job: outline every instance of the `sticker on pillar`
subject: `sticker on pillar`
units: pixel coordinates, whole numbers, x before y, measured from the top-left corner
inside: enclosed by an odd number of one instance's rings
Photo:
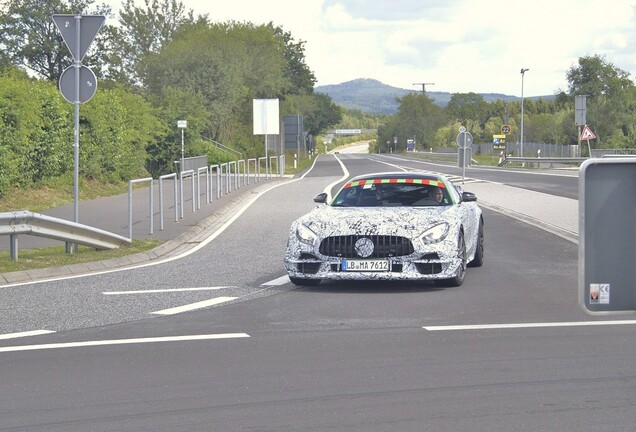
[[[610,284],[590,284],[590,304],[610,304]]]

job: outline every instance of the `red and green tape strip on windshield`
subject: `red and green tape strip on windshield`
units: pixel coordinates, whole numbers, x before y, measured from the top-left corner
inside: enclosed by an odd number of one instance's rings
[[[436,180],[425,179],[403,178],[392,178],[384,179],[380,178],[378,179],[371,179],[355,181],[347,183],[344,187],[345,188],[375,184],[419,184],[437,186],[442,188],[446,188],[443,182]]]

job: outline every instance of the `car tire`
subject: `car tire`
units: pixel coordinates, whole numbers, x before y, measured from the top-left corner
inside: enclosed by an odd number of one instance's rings
[[[470,267],[481,267],[484,262],[484,240],[483,223],[483,219],[480,218],[478,233],[477,243],[476,248],[474,259],[467,265]]]
[[[461,262],[457,270],[456,274],[453,278],[445,279],[440,280],[436,281],[437,285],[451,287],[458,287],[462,285],[464,281],[466,273],[467,265],[466,247],[463,232],[460,231],[460,234],[458,239],[457,256],[461,258]]]
[[[300,286],[313,286],[318,285],[321,281],[321,279],[311,279],[299,278],[290,276],[289,278],[291,282],[295,285]]]

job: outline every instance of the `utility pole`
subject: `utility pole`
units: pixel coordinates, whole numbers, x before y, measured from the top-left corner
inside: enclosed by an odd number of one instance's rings
[[[421,85],[422,87],[422,93],[426,93],[426,85],[434,85],[434,83],[427,83],[421,82],[423,83],[413,83],[413,85]]]
[[[524,140],[524,77],[525,73],[530,69],[526,68],[521,68],[521,112],[521,117],[520,140],[520,145],[519,156],[523,158],[524,148],[523,150]]]

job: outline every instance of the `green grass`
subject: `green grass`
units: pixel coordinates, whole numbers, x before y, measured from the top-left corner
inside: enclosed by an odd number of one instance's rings
[[[116,258],[147,251],[156,247],[163,243],[163,241],[155,240],[133,240],[131,245],[112,250],[97,250],[93,248],[83,246],[79,246],[77,252],[72,254],[66,253],[64,245],[44,248],[18,250],[18,261],[13,261],[8,252],[0,253],[0,273],[4,273],[62,266],[99,261]]]

